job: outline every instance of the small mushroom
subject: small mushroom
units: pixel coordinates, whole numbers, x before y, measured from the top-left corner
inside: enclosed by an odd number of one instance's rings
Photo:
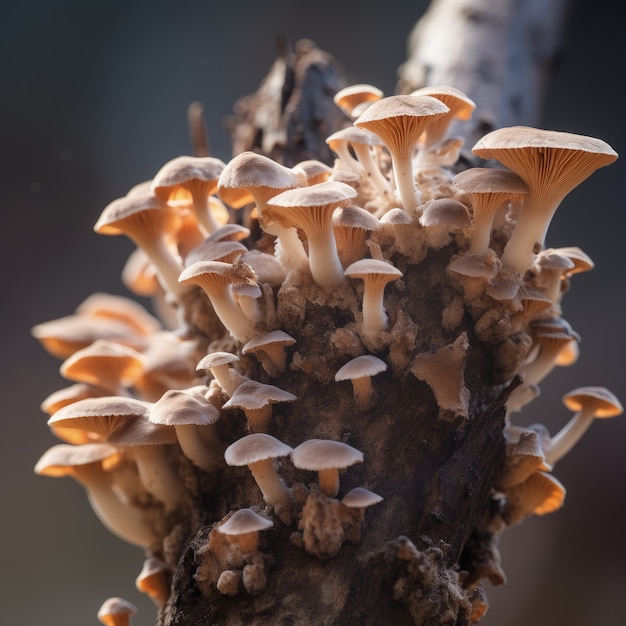
[[[234,392],[228,401],[223,405],[222,409],[238,408],[242,409],[246,415],[249,431],[254,432],[263,432],[267,427],[272,414],[272,404],[280,402],[290,402],[296,400],[296,396],[275,386],[252,380],[245,380]]]
[[[259,359],[265,371],[271,376],[277,376],[284,372],[286,368],[287,347],[297,343],[294,338],[282,330],[274,330],[260,336],[253,338],[244,345],[242,349],[243,354],[251,353],[256,355]]]
[[[402,272],[386,261],[375,259],[362,259],[351,264],[345,271],[345,275],[351,278],[360,278],[364,281],[362,333],[365,337],[374,338],[387,329],[388,319],[384,304],[384,290],[387,283],[394,281],[402,276]]]
[[[547,462],[553,465],[570,451],[590,427],[595,418],[609,418],[623,414],[623,407],[614,394],[604,387],[589,386],[574,389],[563,396],[563,403],[575,413],[570,420],[551,440],[545,453]]]
[[[290,453],[294,466],[299,469],[317,471],[320,491],[332,499],[338,494],[340,485],[339,478],[339,470],[363,461],[363,453],[349,445],[339,441],[319,439],[311,439],[300,444]]]
[[[359,116],[355,114],[355,109],[360,110],[362,113],[368,105],[381,99],[384,95],[383,91],[373,85],[365,83],[356,83],[345,87],[336,92],[333,98],[334,103],[351,118],[354,119]]]
[[[145,560],[141,571],[137,576],[135,580],[135,585],[137,590],[148,595],[157,607],[160,608],[166,604],[170,595],[170,581],[172,572],[166,563],[153,556],[148,556]]]
[[[362,411],[369,411],[375,406],[377,399],[372,382],[372,377],[379,373],[387,370],[387,364],[379,358],[373,355],[362,355],[353,359],[340,368],[335,375],[335,381],[351,380],[355,401],[358,408]]]
[[[221,533],[230,537],[232,541],[236,542],[242,553],[248,555],[257,551],[260,539],[259,535],[260,531],[266,530],[273,526],[273,521],[249,508],[238,509],[226,522],[217,526],[216,530]]]
[[[104,601],[98,611],[97,616],[98,620],[106,626],[131,626],[132,622],[131,618],[137,614],[138,610],[136,606],[124,599],[119,597],[111,597]]]
[[[290,523],[292,515],[292,500],[291,493],[279,476],[274,466],[274,459],[289,455],[293,448],[269,435],[262,433],[254,433],[243,437],[228,446],[224,454],[224,459],[229,466],[248,466],[267,504],[274,507],[277,513],[285,523]]]
[[[196,367],[196,372],[205,372],[210,371],[214,378],[230,398],[236,389],[245,379],[235,370],[230,367],[230,365],[239,361],[239,357],[229,352],[217,351],[208,354],[200,360]]]

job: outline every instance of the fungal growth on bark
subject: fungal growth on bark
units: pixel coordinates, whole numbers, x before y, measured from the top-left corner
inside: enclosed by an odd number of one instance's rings
[[[157,624],[373,624],[464,625],[478,622],[489,606],[481,582],[504,583],[497,538],[511,525],[561,508],[566,493],[553,468],[596,418],[620,414],[623,408],[611,393],[597,386],[574,390],[563,401],[576,414],[560,433],[516,425],[517,417],[555,366],[574,361],[579,337],[564,318],[566,294],[575,273],[594,267],[578,247],[541,252],[549,219],[570,188],[618,156],[604,141],[551,131],[511,128],[493,132],[473,147],[476,154],[497,159],[511,170],[455,169],[458,150],[447,143],[449,120],[470,118],[476,105],[458,89],[439,87],[404,96],[385,96],[372,85],[355,85],[327,96],[344,130],[327,128],[332,155],[310,154],[305,168],[284,152],[282,161],[245,150],[226,163],[214,157],[180,157],[163,166],[149,187],[112,201],[95,223],[98,233],[128,235],[153,276],[154,315],[124,296],[103,297],[60,320],[40,324],[32,332],[46,350],[63,360],[60,372],[76,384],[44,401],[51,429],[64,442],[43,455],[35,470],[46,476],[70,476],[83,485],[97,515],[119,538],[143,548],[147,565],[136,585],[155,601]],[[113,612],[133,613],[117,605],[99,619],[114,624]],[[545,154],[561,178],[542,169]]]

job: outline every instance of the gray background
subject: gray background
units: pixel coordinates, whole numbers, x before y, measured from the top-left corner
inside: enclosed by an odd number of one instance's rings
[[[423,11],[426,3],[387,0],[383,3],[318,0],[315,4],[281,1],[182,2],[34,0],[8,4],[5,0],[0,25],[0,138],[2,317],[3,370],[0,380],[4,408],[0,426],[1,491],[4,501],[0,515],[0,622],[14,626],[97,624],[95,613],[106,596],[121,595],[141,607],[135,625],[153,624],[154,607],[133,588],[143,554],[108,534],[96,521],[78,484],[34,476],[32,468],[41,453],[56,441],[48,432],[39,404],[49,393],[67,384],[57,373],[59,364],[29,336],[34,324],[70,313],[88,295],[97,290],[126,294],[118,275],[132,246],[125,238],[96,236],[91,229],[104,206],[136,183],[151,177],[166,160],[189,151],[185,112],[190,100],[204,102],[214,155],[229,159],[229,141],[221,123],[237,97],[254,91],[274,58],[274,38],[281,33],[293,41],[306,36],[339,58],[350,82],[369,82],[392,94],[410,28]],[[623,623],[625,537],[626,419],[596,424],[575,450],[559,464],[555,474],[569,488],[565,509],[545,518],[534,518],[506,532],[502,542],[503,564],[509,580],[504,588],[487,587],[491,608],[482,625],[556,624],[616,626]],[[543,422],[554,432],[570,416],[560,402],[561,395],[577,385],[606,385],[624,400],[624,200],[625,160],[594,175],[565,199],[549,231],[548,246],[579,245],[595,260],[596,270],[576,277],[564,303],[564,316],[582,336],[581,359],[574,366],[557,370],[544,384],[542,396],[518,422]],[[625,23],[617,18],[618,4],[602,1],[574,4],[564,61],[552,83],[542,126],[601,137],[623,154],[626,142],[620,81],[624,75]]]

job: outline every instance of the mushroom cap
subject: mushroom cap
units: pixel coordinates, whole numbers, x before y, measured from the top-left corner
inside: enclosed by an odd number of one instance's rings
[[[384,95],[383,91],[373,85],[364,83],[356,83],[345,87],[336,92],[333,98],[334,103],[348,115],[352,115],[355,107],[364,103],[371,103],[380,100]]]
[[[218,195],[228,204],[236,208],[243,206],[252,201],[250,190],[265,189],[279,191],[305,185],[306,181],[304,175],[276,162],[268,157],[251,151],[245,151],[231,159],[222,171],[218,183]]]
[[[231,535],[235,536],[243,534],[265,530],[273,526],[273,521],[249,508],[246,508],[238,510],[225,522],[216,528],[217,531],[227,535]]]
[[[524,126],[514,126],[497,129],[483,136],[473,147],[472,152],[481,158],[497,160],[510,169],[519,174],[531,189],[538,186],[551,186],[562,190],[561,197],[585,179],[598,168],[608,165],[617,159],[617,154],[610,145],[598,138],[558,131],[538,129]]]
[[[356,205],[348,205],[348,206],[337,208],[333,214],[333,226],[351,229],[358,229],[366,231],[374,231],[380,228],[380,220],[373,215],[368,211]]]
[[[342,504],[350,508],[365,508],[378,503],[384,499],[380,496],[362,487],[356,487],[349,491],[341,500]]]
[[[333,133],[326,138],[326,143],[332,148],[335,141],[345,141],[351,144],[376,145],[382,145],[382,140],[376,134],[364,128],[360,128],[356,126],[348,126]]]
[[[476,106],[475,102],[460,90],[454,87],[447,85],[437,85],[439,86],[428,85],[412,91],[410,95],[417,96],[431,96],[436,98],[450,108],[450,112],[455,118],[465,121],[470,119]]]
[[[261,350],[293,345],[297,341],[291,335],[281,330],[274,330],[260,336],[254,337],[245,344],[242,349],[242,353],[246,354],[250,352],[254,352]]]
[[[229,263],[233,263],[243,255],[248,250],[246,246],[238,241],[226,240],[210,240],[207,238],[204,242],[189,251],[185,258],[185,267],[199,261],[217,261]]]
[[[522,196],[528,193],[528,187],[518,174],[512,171],[503,169],[491,168],[474,167],[465,170],[456,174],[453,180],[453,184],[463,190],[471,194],[485,194],[502,193],[513,196]]]
[[[146,418],[150,407],[150,403],[123,396],[107,396],[96,398],[87,398],[62,407],[46,422],[53,430],[70,428],[83,430],[88,433],[92,440],[105,441],[113,431],[123,427],[129,422],[139,418]]]
[[[373,355],[362,355],[351,360],[341,367],[335,374],[335,381],[351,380],[366,377],[370,377],[387,370],[387,364],[379,358]]]
[[[207,354],[199,361],[196,367],[196,372],[204,372],[211,369],[213,367],[217,367],[223,365],[227,365],[239,361],[239,357],[229,352],[218,351]]]
[[[345,270],[345,275],[354,278],[360,278],[364,280],[369,280],[377,282],[381,281],[388,282],[398,279],[402,276],[402,272],[395,267],[390,263],[381,259],[374,259],[369,258],[356,261],[350,265]]]
[[[150,422],[167,426],[190,425],[196,425],[201,426],[214,424],[220,417],[220,411],[206,400],[203,390],[207,391],[206,387],[200,386],[192,388],[178,390],[172,389],[165,392],[151,407],[148,416]]]
[[[75,383],[51,393],[41,402],[40,406],[41,410],[50,416],[57,412],[62,407],[87,398],[100,397],[110,395],[108,391],[86,383]]]
[[[615,395],[606,388],[597,386],[587,386],[574,389],[563,396],[562,400],[565,405],[572,411],[593,410],[594,416],[600,418],[607,418],[617,416],[623,413],[623,407]]]
[[[364,128],[378,135],[392,153],[402,153],[410,150],[430,122],[448,113],[449,107],[436,98],[429,96],[396,95],[383,98],[371,104],[354,122],[355,126]]]
[[[246,409],[251,410],[260,409],[270,404],[279,402],[292,401],[297,400],[296,396],[273,385],[263,383],[253,380],[247,380],[239,385],[228,401],[224,404],[222,408],[240,408],[245,411]]]
[[[119,454],[119,450],[113,446],[105,443],[86,443],[81,445],[57,444],[48,449],[37,462],[34,469],[36,474],[54,477],[62,477],[71,474],[74,467],[100,462]]]
[[[312,439],[299,444],[291,453],[292,462],[296,468],[308,470],[317,471],[336,468],[344,468],[363,461],[363,453],[349,445],[345,443],[332,440]]]
[[[224,458],[227,464],[231,466],[243,466],[257,462],[289,455],[292,451],[291,447],[272,436],[264,433],[255,433],[244,436],[228,446],[224,453]]]
[[[427,202],[423,209],[418,222],[423,226],[434,228],[446,228],[452,231],[461,230],[468,228],[472,225],[471,217],[467,208],[463,203],[452,198],[440,198]]]
[[[212,194],[217,188],[217,182],[221,173],[225,166],[223,161],[215,157],[203,157],[182,155],[172,159],[163,165],[154,177],[151,184],[151,191],[163,201],[167,201],[176,187],[184,187],[195,180],[210,184],[206,188],[206,196]]]
[[[328,179],[332,173],[332,168],[322,161],[315,159],[309,159],[298,162],[293,168],[300,170],[304,173],[309,185],[324,181]]]
[[[120,597],[111,597],[104,601],[97,613],[97,617],[100,622],[108,626],[113,626],[119,622],[114,619],[115,616],[126,616],[130,617],[136,615],[138,611],[137,607],[128,601]]]
[[[337,181],[329,180],[311,186],[287,190],[271,198],[268,202],[268,216],[279,221],[285,225],[302,227],[307,233],[312,228],[316,227],[326,213],[330,217],[336,208],[349,205],[357,195],[356,190],[349,185]]]

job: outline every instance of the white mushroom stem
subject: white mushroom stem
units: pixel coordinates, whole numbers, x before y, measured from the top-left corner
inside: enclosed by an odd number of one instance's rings
[[[73,468],[72,476],[82,485],[86,492],[91,507],[102,524],[112,533],[128,543],[146,548],[153,544],[158,538],[149,524],[143,510],[123,502],[116,494],[112,487],[113,483],[108,473],[102,467],[100,463],[93,463]]]
[[[186,458],[192,461],[194,465],[208,472],[211,472],[221,465],[223,460],[223,446],[219,438],[211,425],[180,424],[175,426],[176,435],[181,449]]]
[[[275,469],[273,459],[265,459],[248,464],[248,466],[254,478],[262,493],[265,502],[271,506],[284,505],[288,507],[291,503],[291,493],[279,476]]]
[[[192,200],[193,198],[194,211],[199,222],[207,231],[210,234],[214,233],[220,226],[220,225],[213,214],[208,195],[203,190],[205,186],[201,185],[200,189],[191,188]]]
[[[309,245],[309,264],[314,282],[325,289],[331,289],[340,285],[344,278],[343,267],[339,259],[336,243],[332,228],[332,223],[330,223],[328,228],[322,233],[307,233]]]
[[[148,257],[155,268],[160,282],[164,288],[174,296],[179,297],[183,294],[189,291],[189,287],[178,282],[178,278],[183,268],[182,262],[179,261],[165,243],[161,237],[149,241],[145,239],[136,242]]]
[[[365,171],[367,178],[378,192],[385,196],[391,201],[394,197],[394,192],[389,182],[382,173],[372,154],[371,146],[364,144],[355,143],[351,144],[357,156]]]
[[[555,436],[551,438],[549,446],[544,451],[547,463],[553,465],[567,454],[576,444],[588,430],[595,418],[595,413],[593,409],[583,409],[572,416],[568,422]]]
[[[396,186],[402,207],[405,211],[410,213],[420,205],[420,198],[415,183],[413,159],[413,152],[412,150],[405,154],[401,154],[394,152],[390,152]]]
[[[215,312],[232,336],[241,342],[244,343],[251,339],[256,333],[254,329],[254,323],[247,318],[235,301],[230,288],[228,286],[219,292],[208,293]]]
[[[222,365],[214,366],[210,368],[211,373],[216,381],[229,397],[231,397],[241,381],[236,382],[232,374],[233,374],[234,370],[233,371],[227,363]]]
[[[136,462],[139,475],[141,482],[147,491],[165,505],[166,510],[173,510],[180,506],[184,500],[185,488],[182,479],[168,457],[166,445],[145,445],[128,447],[127,451]]]
[[[308,266],[309,261],[296,229],[292,227],[284,228],[274,222],[267,226],[262,226],[265,231],[276,236],[277,240],[275,247],[275,256],[287,272],[293,272]]]

